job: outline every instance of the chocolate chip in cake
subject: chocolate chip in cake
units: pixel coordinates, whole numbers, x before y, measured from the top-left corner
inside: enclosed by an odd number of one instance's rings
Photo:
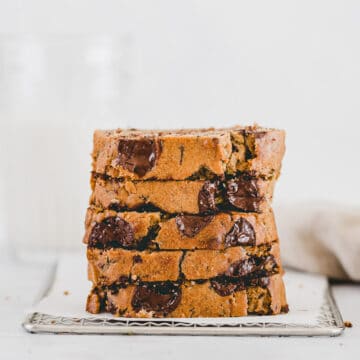
[[[230,204],[244,211],[258,211],[259,207],[259,204],[262,199],[263,198],[259,197],[257,183],[255,179],[245,174],[235,179],[227,180],[226,187],[226,196]]]
[[[270,278],[268,277],[256,277],[257,274],[252,274],[253,277],[247,279],[246,282],[246,286],[249,287],[253,287],[258,286],[264,288],[266,288],[270,283]]]
[[[227,296],[239,290],[239,284],[229,282],[223,279],[218,278],[214,278],[210,280],[211,287],[215,290],[215,292],[221,296]]]
[[[157,315],[165,316],[175,310],[179,304],[181,299],[181,290],[179,286],[171,283],[145,283],[137,286],[134,293],[132,300],[132,306],[136,312],[143,310],[150,312],[153,311]]]
[[[230,277],[242,277],[256,272],[259,278],[261,276],[266,276],[267,274],[272,272],[277,266],[277,264],[273,255],[269,255],[267,256],[253,256],[243,260],[240,260],[231,264],[227,271],[223,275]]]
[[[213,289],[221,296],[227,296],[237,291],[241,291],[247,288],[252,287],[258,287],[266,288],[270,282],[269,277],[258,277],[258,274],[254,274],[251,276],[239,278],[230,278],[225,276],[221,276],[210,279],[210,284]]]
[[[133,262],[136,263],[142,263],[143,261],[140,255],[135,255],[133,258]]]
[[[217,210],[216,199],[217,194],[218,196],[218,182],[214,182],[206,181],[205,182],[202,188],[199,193],[198,198],[199,211],[202,212],[213,211]]]
[[[239,218],[234,224],[234,225],[225,238],[225,247],[231,247],[241,245],[245,245],[254,246],[256,241],[255,232],[252,226],[249,221],[243,218]]]
[[[128,170],[135,173],[139,176],[142,177],[150,170],[155,166],[156,161],[160,155],[161,151],[161,145],[159,141],[155,139],[149,138],[143,138],[138,140],[122,139],[119,141],[118,148],[119,153],[118,160],[119,165]]]
[[[239,277],[247,275],[256,270],[257,266],[257,262],[255,257],[250,257],[250,258],[242,260],[237,261],[231,264],[227,271],[223,274],[226,276],[233,277]]]
[[[214,216],[211,215],[207,216],[185,215],[178,215],[175,219],[176,224],[179,231],[183,236],[189,237],[191,238],[195,236],[213,220]]]
[[[134,231],[132,225],[127,222],[123,219],[117,216],[105,218],[102,222],[96,224],[93,228],[90,235],[89,240],[89,247],[98,247],[121,246],[125,248],[133,248],[136,244],[135,245]]]

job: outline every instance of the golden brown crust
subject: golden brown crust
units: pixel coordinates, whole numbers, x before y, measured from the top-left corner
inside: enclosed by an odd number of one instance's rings
[[[188,280],[198,280],[207,279],[222,275],[230,272],[234,269],[240,261],[249,259],[255,256],[259,264],[257,267],[244,263],[245,269],[241,271],[256,271],[263,270],[267,272],[277,272],[281,271],[281,265],[278,242],[257,247],[232,247],[222,251],[214,250],[179,251],[142,251],[119,249],[100,250],[92,248],[88,248],[87,255],[89,263],[88,272],[88,278],[95,285],[111,285],[120,281],[122,278],[149,282],[176,281],[183,277]]]
[[[170,218],[162,217],[159,212],[148,212],[142,213],[133,211],[127,212],[119,212],[112,210],[100,210],[93,207],[88,207],[85,224],[86,229],[83,243],[88,244],[94,227],[111,217],[119,217],[127,221],[133,228],[135,244],[141,242],[145,237],[149,237],[147,248],[154,248],[154,245],[160,249],[167,250],[190,249],[188,250],[205,249],[221,250],[233,245],[229,244],[229,237],[233,231],[235,225],[239,223],[240,219],[247,221],[250,225],[248,233],[244,232],[239,235],[243,236],[248,235],[243,241],[245,245],[259,245],[271,242],[278,239],[278,235],[273,213],[271,209],[263,213],[242,213],[238,212],[218,213],[213,215],[205,226],[191,236],[182,232],[179,223],[179,218],[182,219],[182,216],[174,217]],[[158,228],[150,238],[149,233],[158,225]],[[194,218],[204,219],[197,215]]]
[[[94,179],[93,192],[90,199],[90,204],[103,209],[113,208],[115,207],[120,210],[134,210],[151,205],[160,210],[169,213],[178,213],[197,214],[210,209],[202,210],[199,203],[199,197],[202,193],[204,188],[208,182],[204,180],[184,181],[122,181],[108,180],[98,177]],[[275,184],[275,180],[266,180],[259,178],[254,180],[258,196],[254,198],[249,197],[250,204],[238,209],[239,211],[254,212],[262,212],[267,210],[272,199]],[[223,207],[227,208],[231,205],[225,192],[217,193],[215,201],[216,203],[215,209]],[[225,185],[218,185],[222,189]]]
[[[285,132],[281,130],[263,128],[254,126],[250,127],[237,126],[226,129],[203,129],[163,131],[119,130],[107,131],[97,130],[94,134],[93,163],[93,172],[104,174],[117,178],[125,178],[133,180],[145,179],[184,180],[205,169],[210,173],[219,176],[226,174],[231,174],[237,171],[250,171],[269,176],[278,176],[281,168],[281,162],[285,149]],[[152,139],[161,143],[161,153],[157,156],[154,166],[144,174],[139,175],[123,167],[119,162],[119,141],[124,140],[136,141],[143,139]]]
[[[179,296],[178,304],[169,312],[160,314],[150,309],[134,309],[134,305],[133,301],[136,290],[136,285],[130,285],[124,288],[120,288],[116,291],[105,289],[101,290],[93,289],[88,298],[87,307],[87,311],[95,314],[104,311],[111,312],[117,316],[145,318],[158,317],[182,318],[189,317],[232,317],[245,316],[251,314],[257,314],[261,315],[272,314],[278,314],[282,312],[287,312],[287,306],[283,281],[281,275],[274,275],[266,279],[267,281],[263,286],[248,286],[243,290],[235,291],[229,294],[221,295],[213,288],[210,281],[206,281],[202,283],[198,283],[187,281],[180,286],[181,290],[181,296]],[[102,303],[102,308],[98,305]]]

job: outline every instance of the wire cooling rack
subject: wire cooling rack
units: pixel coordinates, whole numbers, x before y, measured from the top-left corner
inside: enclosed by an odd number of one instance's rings
[[[35,333],[91,334],[121,334],[134,335],[138,334],[157,335],[222,335],[245,336],[337,336],[341,334],[344,329],[344,325],[341,315],[333,298],[330,288],[327,288],[324,297],[323,303],[315,324],[309,325],[303,325],[288,323],[279,323],[266,321],[266,317],[259,316],[259,321],[255,323],[234,322],[234,317],[230,323],[213,323],[204,319],[204,322],[194,324],[183,319],[167,321],[155,321],[147,319],[131,320],[122,318],[94,317],[86,317],[82,318],[61,316],[54,316],[37,312],[29,314],[24,321],[23,326],[28,332]]]

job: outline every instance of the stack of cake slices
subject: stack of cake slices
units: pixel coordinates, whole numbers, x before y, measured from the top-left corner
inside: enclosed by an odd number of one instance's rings
[[[87,244],[88,276],[93,286],[87,301],[87,310],[91,313],[109,312],[117,316],[134,317],[216,317],[244,316],[251,314],[279,314],[288,310],[282,276],[278,236],[271,206],[275,182],[279,175],[285,147],[285,133],[281,130],[238,126],[224,129],[178,130],[170,131],[128,130],[96,131],[94,135],[93,170],[91,179],[92,193],[86,217],[86,232],[83,240]]]

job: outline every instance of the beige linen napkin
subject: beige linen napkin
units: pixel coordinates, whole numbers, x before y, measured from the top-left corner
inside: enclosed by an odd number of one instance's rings
[[[352,208],[329,203],[310,203],[306,204],[287,205],[283,204],[276,206],[275,211],[281,244],[282,258],[284,265],[307,271],[323,274],[338,279],[348,279],[360,281],[360,209]]]

